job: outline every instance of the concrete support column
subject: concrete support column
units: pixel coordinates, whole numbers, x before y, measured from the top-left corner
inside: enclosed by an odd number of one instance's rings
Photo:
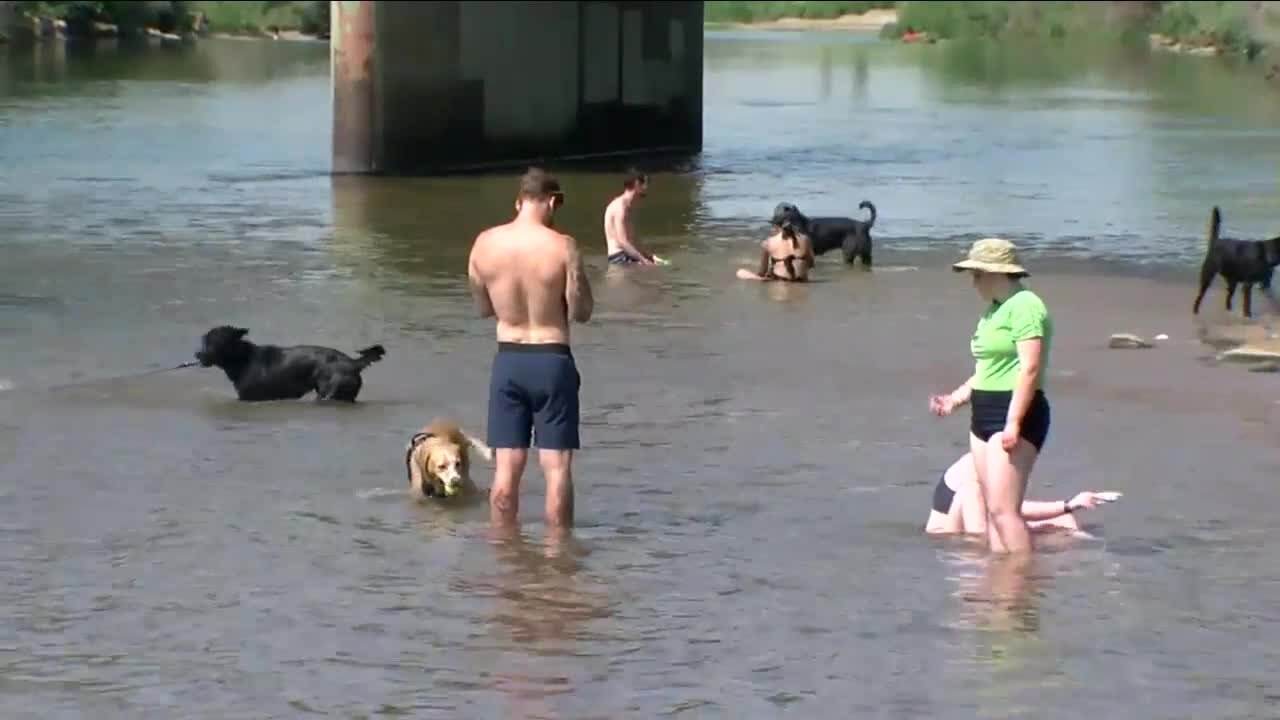
[[[380,174],[405,175],[426,172],[434,165],[453,156],[465,155],[468,139],[483,137],[473,132],[480,121],[478,87],[468,87],[461,78],[459,53],[462,42],[460,23],[463,3],[456,0],[406,0],[380,3],[376,19],[375,80],[377,95],[376,147],[373,161]],[[506,53],[508,48],[494,47],[492,53]],[[499,7],[493,14],[495,23],[503,10]]]
[[[332,172],[336,174],[376,172],[378,112],[375,59],[375,30],[376,2],[372,0],[331,0],[331,83],[333,116],[332,125]]]
[[[705,3],[693,3],[685,6],[685,46],[688,59],[684,63],[683,72],[688,93],[686,101],[688,108],[686,118],[686,135],[684,139],[689,147],[701,152],[704,145],[704,39]]]
[[[576,158],[700,150],[702,142],[702,2],[617,0],[417,0],[392,3],[361,0],[331,2],[331,45],[333,124],[332,170],[336,174],[420,174],[497,165],[519,165],[556,158]]]

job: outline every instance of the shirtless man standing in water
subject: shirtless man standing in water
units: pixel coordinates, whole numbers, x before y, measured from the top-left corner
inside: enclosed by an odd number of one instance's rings
[[[605,210],[604,225],[609,263],[621,265],[630,264],[653,265],[666,263],[663,259],[641,249],[636,242],[636,236],[630,215],[633,203],[639,198],[646,195],[648,187],[648,176],[636,170],[629,170],[624,180],[624,191],[611,201]]]
[[[579,393],[581,380],[570,347],[570,322],[586,323],[592,315],[594,300],[575,239],[552,228],[554,212],[565,202],[558,181],[540,169],[532,168],[521,178],[516,203],[516,217],[510,222],[487,229],[477,236],[470,254],[468,272],[473,299],[482,317],[495,317],[498,349],[492,365],[488,411],[488,444],[495,449],[496,471],[489,497],[491,521],[499,525],[514,525],[518,514],[520,484],[533,434],[546,483],[545,518],[548,528],[567,529],[573,526],[572,458],[579,445]]]

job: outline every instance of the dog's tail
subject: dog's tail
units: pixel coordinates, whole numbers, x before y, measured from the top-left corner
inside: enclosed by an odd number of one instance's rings
[[[356,363],[361,370],[373,363],[382,359],[386,353],[385,349],[382,345],[377,344],[358,351]]]
[[[1207,249],[1211,249],[1217,244],[1220,235],[1221,219],[1221,214],[1218,206],[1213,206],[1208,227],[1207,238]]]
[[[870,214],[870,218],[867,223],[867,227],[868,229],[874,226],[877,218],[877,211],[874,205],[869,200],[864,200],[859,204],[859,208],[869,210]]]

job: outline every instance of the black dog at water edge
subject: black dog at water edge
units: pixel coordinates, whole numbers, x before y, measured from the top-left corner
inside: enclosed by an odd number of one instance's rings
[[[869,201],[863,200],[858,208],[870,210],[870,219],[863,221],[841,216],[818,217],[808,218],[793,203],[783,202],[776,204],[770,223],[775,227],[782,228],[786,223],[797,229],[811,239],[814,253],[817,257],[837,248],[841,249],[846,264],[851,264],[858,258],[866,268],[872,265],[872,238],[870,232],[877,218],[876,207]]]
[[[1252,318],[1252,289],[1256,283],[1273,304],[1273,310],[1280,309],[1280,304],[1272,293],[1271,286],[1274,270],[1280,263],[1280,236],[1264,240],[1245,240],[1220,237],[1221,213],[1218,207],[1214,206],[1211,213],[1206,252],[1200,271],[1200,287],[1193,305],[1193,315],[1198,314],[1203,297],[1216,276],[1220,274],[1227,284],[1225,307],[1229,312],[1232,308],[1232,299],[1239,283],[1244,285],[1243,313],[1245,317]]]
[[[211,328],[203,337],[201,349],[194,354],[201,367],[217,367],[223,370],[234,386],[241,401],[253,402],[301,398],[314,390],[318,400],[354,402],[362,386],[361,372],[371,364],[383,358],[386,350],[379,344],[358,351],[356,359],[328,347],[257,345],[244,339],[248,329],[225,325]]]

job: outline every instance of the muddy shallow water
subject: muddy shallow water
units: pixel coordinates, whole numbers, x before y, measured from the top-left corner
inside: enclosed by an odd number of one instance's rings
[[[994,74],[993,65],[941,71],[921,52],[833,35],[810,40],[724,33],[708,38],[707,154],[681,174],[658,173],[638,225],[675,264],[659,271],[605,268],[597,218],[618,177],[566,172],[566,226],[590,248],[598,317],[574,335],[583,382],[585,450],[577,460],[578,530],[568,543],[544,541],[539,472],[528,474],[519,537],[492,537],[483,506],[443,510],[404,497],[403,442],[431,416],[450,414],[481,431],[493,328],[473,315],[463,280],[469,238],[509,209],[512,178],[333,182],[325,175],[328,99],[323,48],[207,43],[187,61],[7,59],[0,71],[0,175],[0,589],[0,713],[7,717],[741,717],[1129,717],[1135,705],[1160,718],[1268,716],[1279,701],[1276,611],[1278,378],[1216,363],[1189,311],[1208,202],[1219,202],[1239,234],[1274,229],[1275,116],[1266,98],[1225,114],[1199,93],[1200,65],[1148,67],[1141,82],[1110,67]],[[972,236],[989,231],[1019,238],[1058,327],[1049,388],[1055,423],[1028,495],[1054,500],[1084,489],[1122,490],[1124,500],[1086,516],[1089,536],[1046,540],[1031,573],[1012,572],[963,542],[921,536],[934,481],[965,445],[965,420],[930,417],[925,400],[967,376],[967,340],[981,307],[965,278],[946,269]],[[249,326],[256,341],[388,347],[354,408],[298,403],[239,405],[217,371],[189,370],[113,380],[188,360],[202,331],[223,321]],[[808,287],[736,282],[769,207],[783,195],[820,214],[877,202],[877,269],[869,274],[825,257]],[[1170,336],[1149,351],[1106,350],[1111,332]],[[1207,302],[1202,327],[1226,333],[1219,286]],[[1223,73],[1216,92],[1233,99],[1247,80]],[[1192,169],[1231,162],[1234,175],[1189,178]],[[287,108],[288,126],[260,123]]]

